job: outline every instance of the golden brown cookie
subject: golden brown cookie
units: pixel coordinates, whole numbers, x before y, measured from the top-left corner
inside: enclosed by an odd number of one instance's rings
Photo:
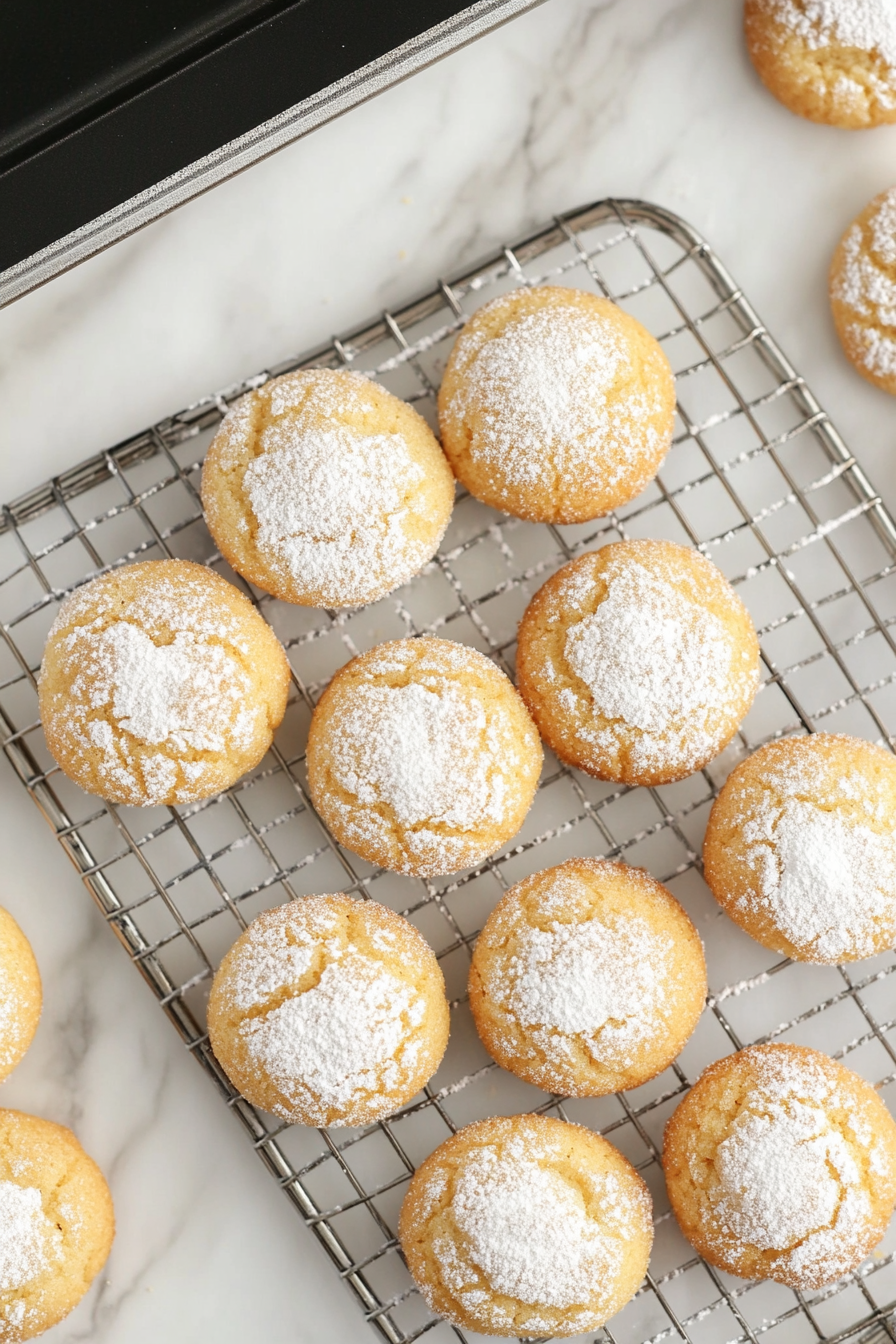
[[[523,1115],[484,1120],[467,1126],[442,1143],[419,1168],[411,1181],[399,1218],[399,1236],[409,1269],[430,1307],[453,1324],[492,1336],[573,1335],[598,1329],[633,1297],[646,1272],[653,1235],[651,1199],[647,1187],[624,1157],[604,1139],[581,1126],[546,1117]]]
[[[108,1257],[114,1234],[114,1214],[108,1186],[96,1164],[88,1157],[71,1131],[57,1124],[12,1110],[0,1110],[0,1342],[11,1344],[33,1338],[62,1320],[79,1302]]]
[[[0,906],[0,1082],[8,1076],[24,1056],[34,1036],[41,1013],[42,1001],[41,981],[36,961],[29,942],[11,915]]]
[[[453,509],[454,478],[437,441],[423,418],[409,405],[361,375],[347,370],[309,369],[281,376],[248,393],[227,413],[204,461],[201,490],[207,526],[223,555],[238,573],[279,598],[303,605],[328,608],[353,606],[375,601],[416,575],[435,554]]]
[[[640,785],[669,783],[700,769],[731,740],[750,707],[758,685],[759,649],[754,627],[745,607],[718,569],[698,552],[666,541],[636,540],[614,543],[570,562],[544,584],[528,605],[518,632],[517,673],[519,689],[545,741],[562,759],[599,778]]]
[[[256,917],[225,956],[213,980],[208,1011],[210,1039],[216,1055],[233,1084],[251,1103],[294,1123],[323,1126],[357,1126],[380,1120],[401,1108],[427,1083],[441,1062],[448,1039],[449,1013],[441,970],[429,945],[409,922],[382,905],[340,894],[305,897]]]
[[[838,245],[832,261],[829,285],[834,324],[846,355],[864,378],[891,394],[896,395],[896,187],[877,196],[849,227]]]
[[[896,121],[896,13],[890,0],[745,0],[745,31],[749,54],[764,84],[781,103],[797,114],[816,122],[852,129],[863,128]]]
[[[862,740],[842,735],[817,734],[769,743],[740,764],[726,782],[711,810],[704,845],[704,876],[718,902],[747,933],[772,950],[801,961],[832,963],[855,960],[882,952],[896,945],[896,759],[891,752]]]
[[[884,1236],[896,1199],[896,1125],[875,1090],[863,1079],[822,1053],[788,1043],[748,1047],[711,1065],[674,1112],[666,1127],[663,1162],[671,1205],[686,1237],[712,1265],[746,1279],[772,1279],[799,1291],[816,1290],[856,1268]]]
[[[315,709],[307,746],[308,780],[314,806],[338,841],[371,863],[399,872],[420,876],[447,874],[477,864],[499,849],[518,831],[534,798],[543,757],[537,731],[511,682],[487,657],[469,647],[433,637],[383,643],[340,668]]]
[[[84,789],[116,803],[139,805],[187,803],[221,792],[262,759],[285,712],[290,674],[284,650],[268,625],[235,587],[204,566],[180,560],[142,562],[110,572],[75,591],[62,605],[49,633],[40,674],[40,710],[49,750],[63,771]]]
[[[505,893],[487,921],[476,943],[469,979],[470,1004],[482,1043],[502,1067],[544,1090],[568,1096],[598,1096],[641,1085],[669,1066],[694,1030],[706,997],[706,971],[701,940],[685,912],[667,889],[642,870],[597,858],[575,859],[525,878]]]
[[[451,353],[439,393],[439,417],[443,448],[458,478],[480,501],[531,522],[574,523],[596,518],[635,497],[653,479],[671,444],[675,405],[674,380],[668,361],[654,337],[637,321],[612,302],[583,291],[553,286],[512,290],[477,310],[463,329]]]

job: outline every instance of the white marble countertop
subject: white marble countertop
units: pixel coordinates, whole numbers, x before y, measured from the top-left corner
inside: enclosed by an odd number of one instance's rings
[[[648,197],[683,214],[705,233],[829,411],[890,505],[896,507],[896,404],[862,382],[839,353],[828,315],[825,277],[833,245],[854,214],[896,177],[896,127],[852,134],[802,123],[776,104],[753,76],[739,36],[741,0],[552,0],[0,312],[0,498],[7,499],[174,409],[369,316],[564,209],[609,194]],[[327,1339],[332,1344],[369,1337],[355,1306],[274,1186],[123,956],[43,823],[4,765],[0,766],[0,841],[5,862],[0,895],[33,941],[45,982],[45,1013],[31,1054],[0,1091],[0,1102],[70,1123],[110,1177],[117,1208],[119,1233],[108,1267],[78,1310],[48,1337],[59,1344],[90,1338],[95,1344],[257,1339],[272,1344]]]

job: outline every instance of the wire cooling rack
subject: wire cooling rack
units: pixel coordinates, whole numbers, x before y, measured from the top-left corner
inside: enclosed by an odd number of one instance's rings
[[[750,1284],[718,1272],[694,1255],[671,1217],[658,1160],[664,1123],[689,1085],[710,1061],[754,1040],[792,1039],[844,1058],[896,1104],[896,955],[838,968],[791,964],[760,948],[720,913],[702,881],[698,852],[711,799],[737,759],[772,737],[812,729],[849,732],[893,745],[896,718],[896,525],[829,420],[708,246],[693,229],[663,209],[637,202],[606,201],[578,210],[394,313],[204,401],[65,473],[5,508],[0,536],[0,722],[6,755],[189,1050],[212,1077],[275,1181],[323,1246],[374,1328],[392,1344],[465,1337],[431,1316],[409,1279],[395,1239],[397,1212],[413,1167],[456,1128],[483,1115],[538,1110],[587,1124],[609,1136],[651,1185],[658,1220],[650,1274],[635,1300],[593,1339],[619,1344],[776,1340],[796,1344],[864,1338],[896,1341],[896,1234],[858,1270],[824,1291],[804,1296],[774,1284]],[[215,552],[201,517],[198,490],[201,456],[229,402],[269,377],[307,365],[359,367],[414,404],[435,426],[435,393],[449,349],[468,312],[503,290],[539,282],[562,283],[610,295],[658,335],[677,375],[679,406],[675,443],[659,477],[634,503],[597,522],[571,527],[534,526],[494,513],[461,491],[441,552],[420,577],[372,607],[339,613],[295,607],[250,593],[288,650],[296,685],[283,726],[262,765],[224,795],[190,807],[136,809],[105,805],[71,785],[49,758],[37,716],[35,677],[47,631],[64,594],[96,573],[133,560],[173,555],[207,562],[239,583]],[[310,806],[303,747],[312,705],[334,671],[353,654],[395,636],[434,633],[479,647],[512,674],[517,623],[533,590],[570,557],[618,538],[644,536],[688,542],[710,556],[739,589],[761,633],[763,687],[736,743],[705,770],[674,786],[627,789],[590,779],[548,757],[536,801],[520,835],[494,859],[450,879],[427,883],[376,870],[335,844]],[[336,889],[374,897],[406,915],[432,943],[443,967],[452,1003],[452,1037],[444,1064],[428,1089],[391,1120],[362,1130],[319,1131],[284,1124],[246,1104],[233,1090],[209,1051],[204,1008],[214,966],[251,917],[290,898]],[[691,914],[706,944],[711,991],[700,1025],[676,1064],[654,1081],[621,1096],[571,1102],[546,1095],[496,1068],[479,1045],[464,997],[469,957],[479,927],[506,887],[531,872],[583,853],[618,856],[665,881]]]

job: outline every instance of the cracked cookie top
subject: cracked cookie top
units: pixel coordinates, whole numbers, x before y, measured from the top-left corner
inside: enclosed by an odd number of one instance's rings
[[[287,657],[272,630],[237,589],[206,567],[182,560],[148,561],[109,572],[76,590],[61,607],[49,633],[43,657],[39,689],[42,723],[51,754],[66,774],[86,790],[114,802],[135,805],[187,803],[219,793],[262,758],[285,711],[289,679]]]
[[[454,1324],[493,1336],[574,1335],[599,1328],[633,1296],[645,1273],[652,1241],[651,1202],[647,1187],[628,1162],[610,1143],[583,1127],[549,1117],[520,1115],[488,1119],[466,1126],[440,1145],[415,1172],[402,1207],[398,1232],[410,1271],[431,1308]]]
[[[708,1069],[674,1113],[666,1128],[663,1162],[671,1204],[686,1237],[713,1265],[745,1278],[771,1279],[799,1290],[818,1289],[857,1267],[883,1236],[896,1202],[896,1126],[875,1090],[860,1077],[818,1051],[788,1044],[757,1045],[722,1059]]]
[[[447,640],[424,638],[385,643],[359,656],[337,672],[315,710],[308,741],[309,782],[314,805],[339,842],[371,862],[395,871],[421,876],[446,874],[477,864],[503,846],[520,828],[536,789],[543,756],[537,732],[511,681],[487,658],[476,650]]]
[[[584,291],[556,286],[534,286],[505,293],[474,312],[451,352],[439,395],[439,418],[444,450],[458,478],[480,501],[529,521],[576,523],[600,516],[636,496],[655,475],[671,444],[675,402],[674,379],[667,359],[654,337],[635,319],[609,300]]]
[[[597,1096],[641,1085],[667,1067],[683,1048],[702,1011],[707,986],[702,944],[689,918],[668,890],[644,871],[598,858],[573,859],[523,879],[502,896],[477,939],[469,979],[471,1009],[482,1041],[500,1065],[544,1090],[571,1096]]]
[[[266,912],[253,921],[225,956],[212,984],[208,1016],[212,1048],[232,1082],[249,1101],[287,1120],[316,1126],[369,1124],[398,1110],[428,1081],[440,1063],[448,1039],[448,1011],[443,978],[432,950],[413,926],[384,906],[339,894],[307,897]]]
[[[846,735],[815,734],[769,743],[740,764],[726,782],[711,810],[704,845],[705,877],[715,897],[737,923],[767,948],[802,961],[830,963],[855,960],[889,950],[896,941],[896,758],[888,750]]]
[[[309,369],[283,375],[247,393],[228,411],[206,456],[202,478],[202,498],[207,525],[222,552],[238,573],[279,598],[302,605],[330,608],[355,606],[375,601],[417,574],[436,552],[453,508],[454,477],[427,422],[411,407],[362,375],[348,370]]]

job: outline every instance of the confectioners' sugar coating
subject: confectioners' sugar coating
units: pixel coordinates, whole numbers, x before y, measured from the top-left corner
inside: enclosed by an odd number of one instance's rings
[[[891,0],[745,0],[745,28],[748,50],[760,77],[775,97],[792,111],[815,122],[855,129],[896,121],[896,7]]]
[[[477,498],[498,509],[532,521],[574,523],[598,517],[633,498],[653,479],[670,446],[675,408],[674,378],[660,346],[645,328],[611,301],[577,290],[546,286],[522,289],[501,296],[477,310],[462,331],[452,351],[440,389],[439,416],[443,447],[457,476]]]
[[[138,805],[186,803],[219,793],[262,759],[285,712],[290,668],[277,638],[241,592],[212,571],[187,561],[166,560],[131,565],[101,576],[73,593],[61,606],[45,646],[39,686],[42,722],[51,754],[66,774],[87,791],[118,803]]]
[[[816,1290],[856,1268],[882,1238],[896,1202],[896,1125],[875,1090],[860,1077],[821,1053],[792,1044],[754,1046],[712,1064],[678,1107],[666,1127],[663,1162],[671,1205],[686,1237],[712,1265],[745,1278],[774,1280],[797,1290]]]
[[[241,575],[280,598],[298,604],[332,608],[358,605],[377,600],[416,574],[433,557],[448,523],[454,500],[454,479],[438,443],[423,418],[410,406],[359,374],[346,370],[311,369],[284,375],[248,393],[228,412],[206,456],[202,478],[202,498],[207,524],[222,553]]]
[[[519,629],[517,661],[518,687],[546,742],[563,759],[600,778],[641,785],[671,782],[701,768],[729,742],[751,706],[758,684],[759,645],[748,612],[720,572],[699,553],[669,542],[641,540],[617,542],[570,562],[544,584],[528,606]]]
[[[857,738],[817,734],[770,743],[745,760],[729,777],[712,809],[704,843],[705,877],[715,897],[736,922],[762,944],[797,960],[827,963],[850,961],[880,953],[896,945],[896,759],[891,752]]]
[[[574,859],[521,880],[502,897],[477,939],[469,978],[470,1006],[483,1043],[500,1065],[544,1090],[571,1096],[596,1096],[641,1085],[667,1067],[683,1048],[702,1011],[706,990],[706,971],[701,941],[686,914],[668,890],[643,871],[602,859]]]
[[[410,923],[380,904],[339,895],[310,896],[266,912],[253,921],[225,956],[213,981],[207,1017],[213,1050],[233,1083],[249,1101],[289,1121],[312,1125],[361,1125],[379,1120],[399,1109],[430,1079],[441,1061],[448,1039],[449,1016],[442,975],[432,950]]]
[[[77,1304],[108,1257],[114,1233],[114,1216],[110,1194],[103,1176],[68,1128],[12,1110],[0,1110],[0,1343],[9,1344],[35,1337],[63,1319]]]
[[[877,196],[846,231],[834,254],[830,275],[830,294],[834,323],[845,352],[861,375],[887,392],[896,395],[896,187]]]
[[[524,1115],[489,1119],[469,1125],[448,1139],[417,1169],[401,1209],[399,1236],[409,1269],[431,1308],[453,1324],[495,1336],[574,1335],[599,1328],[631,1299],[645,1276],[652,1241],[651,1202],[646,1185],[615,1147],[587,1129],[551,1118]]]
[[[24,1056],[33,1038],[40,1016],[42,1004],[42,992],[39,971],[29,942],[11,915],[0,906],[0,1081],[6,1078]]]
[[[511,682],[487,657],[472,649],[446,640],[423,638],[385,643],[351,661],[337,673],[314,711],[307,748],[309,783],[314,805],[338,841],[371,862],[395,871],[422,876],[445,874],[475,865],[499,849],[518,831],[533,799],[543,758],[537,731]]]

